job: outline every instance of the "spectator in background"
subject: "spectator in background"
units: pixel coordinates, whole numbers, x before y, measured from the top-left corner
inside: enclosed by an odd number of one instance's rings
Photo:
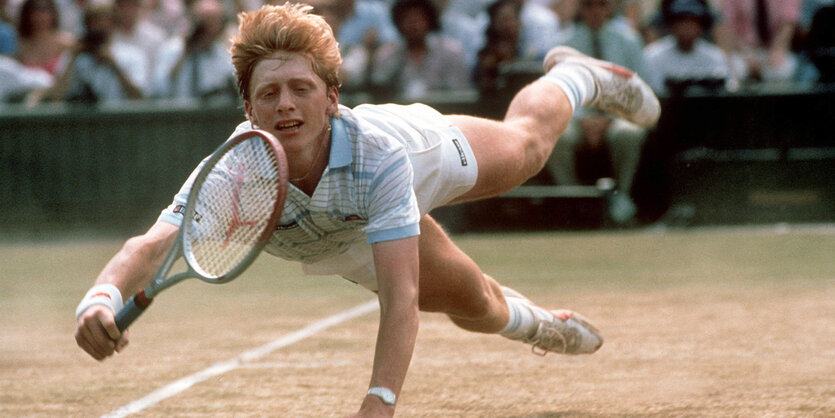
[[[647,135],[647,130],[627,121],[605,113],[577,109],[569,126],[557,142],[556,147],[545,167],[560,185],[574,185],[581,184],[576,162],[578,155],[594,154],[599,157],[606,154],[610,158],[617,186],[611,209],[612,219],[619,223],[628,223],[636,215],[637,209],[630,196],[633,179],[637,170],[643,144]],[[613,21],[613,0],[580,0],[579,19],[562,43],[588,55],[632,69],[642,76],[646,73],[642,52],[643,44],[638,34],[624,25]]]
[[[154,88],[155,96],[169,98],[219,98],[232,101],[238,98],[234,70],[228,50],[227,27],[228,22],[223,4],[217,0],[197,0],[191,7],[191,30],[186,36],[173,38],[163,46],[154,73]]]
[[[372,71],[373,57],[379,44],[378,34],[377,30],[372,28],[366,34],[359,43],[353,44],[339,42],[340,53],[344,59],[339,70],[339,75],[342,82],[342,92],[347,93],[367,93],[370,88],[370,79]],[[343,15],[345,6],[338,0],[310,0],[309,4],[313,6],[315,13],[323,17],[330,26],[335,34],[340,33],[343,20],[348,16]]]
[[[147,15],[148,22],[164,31],[166,38],[170,38],[185,35],[190,27],[189,19],[187,15],[185,4],[183,0],[146,0],[144,10]],[[188,1],[193,2],[193,0]]]
[[[816,10],[810,23],[806,39],[806,53],[809,59],[815,67],[818,74],[818,82],[831,83],[835,82],[835,5],[828,5],[830,6],[821,7]]]
[[[0,0],[0,20],[9,23],[13,21],[9,12],[11,7],[9,0]]]
[[[481,16],[486,12],[486,10],[494,1],[494,0],[448,0],[446,10],[459,14],[465,15],[471,18],[482,20],[486,22],[486,17]]]
[[[799,66],[795,78],[797,82],[816,82],[826,80],[826,75],[822,73],[821,60],[821,53],[832,55],[835,48],[835,31],[831,17],[825,16],[830,13],[827,9],[835,8],[835,0],[802,0],[800,17],[792,44],[792,48],[798,60]],[[826,52],[829,47],[834,48]]]
[[[5,12],[7,0],[0,0],[0,56],[15,56],[17,51],[17,30],[8,17]]]
[[[640,32],[644,22],[645,9],[649,7],[654,9],[654,5],[645,4],[649,1],[655,2],[657,0],[612,0],[612,13],[611,24],[615,24],[622,25],[625,31],[636,31]],[[560,33],[557,39],[565,39],[567,33],[570,33],[575,22],[578,18],[578,12],[580,0],[538,0],[545,3],[556,14],[559,21]]]
[[[431,0],[397,0],[392,7],[391,18],[402,37],[401,41],[380,47],[375,55],[372,82],[375,86],[385,87],[399,99],[413,100],[419,98],[432,91],[471,88],[470,78],[471,74],[464,52],[460,44],[453,39],[437,34],[440,28],[438,11]]]
[[[479,52],[474,74],[475,83],[482,94],[492,93],[502,88],[501,77],[501,65],[521,59],[520,46],[520,39],[522,30],[521,11],[521,3],[516,0],[499,0],[491,4],[487,10],[489,22],[485,32],[485,44]]]
[[[41,69],[54,75],[63,70],[68,60],[68,54],[75,42],[75,35],[59,29],[60,21],[59,12],[53,0],[26,0],[20,8],[17,28],[19,36],[17,58],[24,66]]]
[[[239,13],[253,11],[258,9],[264,5],[283,5],[291,0],[225,0],[227,15],[236,15]],[[190,5],[195,0],[188,0]],[[303,3],[310,3],[310,1],[306,0]],[[233,7],[230,10],[230,2]],[[296,3],[300,1],[292,0]]]
[[[532,0],[518,0],[522,5],[521,16],[522,24],[522,30],[520,52],[525,59],[538,60],[542,59],[549,50],[556,44],[560,30],[560,22],[558,16],[549,8]]]
[[[94,3],[86,7],[84,16],[85,34],[76,49],[68,67],[60,76],[53,87],[45,90],[35,90],[26,101],[32,106],[43,100],[64,100],[91,103],[114,102],[129,99],[139,99],[145,97],[149,87],[146,70],[147,66],[146,54],[141,50],[128,44],[121,45],[117,49],[112,42],[112,35],[114,28],[114,17],[112,5],[105,3]]]
[[[394,43],[397,39],[397,32],[390,18],[389,9],[385,2],[369,0],[309,0],[308,3],[315,7],[316,13],[321,15],[332,28],[339,44],[340,52],[343,58],[343,63],[340,69],[340,76],[344,93],[374,93],[370,77],[373,72],[374,56],[380,46]]]
[[[717,42],[726,53],[742,61],[744,65],[738,69],[734,66],[737,78],[743,81],[762,81],[769,82],[794,80],[798,66],[798,60],[791,50],[792,42],[800,17],[800,0],[720,0],[719,4],[723,17],[722,30],[717,32],[718,37]]]
[[[650,44],[644,50],[647,75],[646,80],[657,94],[667,94],[680,92],[690,86],[700,86],[712,89],[723,87],[729,81],[731,73],[730,66],[724,53],[719,47],[706,40],[703,36],[713,25],[713,14],[705,0],[674,0],[670,6],[669,12],[666,16],[666,23],[672,34]]]
[[[165,31],[150,22],[143,12],[141,0],[114,0],[114,29],[112,37],[112,41],[116,50],[124,45],[140,49],[146,56],[146,79],[151,80],[153,69],[156,65],[156,59],[160,47],[167,38]]]
[[[12,56],[16,55],[17,49],[17,32],[12,25],[10,25],[5,22],[0,21],[0,56]]]
[[[341,46],[350,47],[362,44],[370,44],[381,45],[395,42],[397,38],[397,31],[390,17],[389,10],[384,3],[374,0],[335,0],[333,4],[335,8],[334,13],[341,17],[338,31],[335,32],[337,40]]]
[[[557,16],[560,23],[560,33],[557,38],[562,39],[566,37],[562,34],[571,30],[577,18],[579,5],[579,0],[553,0],[550,7]]]
[[[615,0],[615,20],[642,34],[648,23],[660,7],[660,0]]]
[[[441,25],[441,33],[446,36],[457,40],[461,45],[467,57],[467,64],[471,69],[476,65],[477,55],[485,42],[484,36],[486,23],[479,15],[473,16],[462,12],[452,6],[455,0],[434,0],[439,9]]]
[[[821,9],[827,8],[835,6],[835,0],[802,0],[800,18],[799,24],[801,32],[806,33],[809,31],[815,16]]]
[[[106,1],[104,0],[55,0],[57,6],[61,17],[61,29],[72,33],[78,38],[82,36],[84,32],[84,13],[85,5],[92,1]]]
[[[59,30],[73,34],[77,38],[81,37],[84,31],[83,18],[83,13],[84,5],[91,1],[113,1],[111,0],[53,0],[60,17],[59,26]],[[7,21],[16,21],[16,17],[18,17],[23,3],[27,0],[5,0],[6,4],[5,9],[0,9],[0,20],[4,19],[2,16],[5,11]],[[8,18],[14,15],[14,19]],[[0,0],[1,5],[4,0]]]
[[[54,77],[44,70],[36,68],[29,68],[23,65],[15,58],[5,55],[0,55],[0,104],[22,102],[26,95],[35,90],[48,88],[54,83]]]

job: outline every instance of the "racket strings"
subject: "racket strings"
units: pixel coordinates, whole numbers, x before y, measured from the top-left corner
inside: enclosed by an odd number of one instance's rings
[[[204,276],[220,278],[228,274],[246,259],[262,238],[278,199],[280,176],[276,157],[269,146],[257,137],[231,148],[217,163],[197,190],[194,219],[187,220],[190,224],[185,254],[191,253],[192,267],[200,270]]]

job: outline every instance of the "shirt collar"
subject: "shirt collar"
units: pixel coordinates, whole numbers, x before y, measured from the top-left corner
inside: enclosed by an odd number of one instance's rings
[[[331,149],[329,163],[329,167],[335,168],[348,166],[352,160],[352,151],[350,137],[348,133],[343,120],[334,116],[331,120]]]

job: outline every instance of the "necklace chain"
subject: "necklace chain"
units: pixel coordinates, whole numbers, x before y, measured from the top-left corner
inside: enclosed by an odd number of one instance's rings
[[[324,148],[326,148],[327,141],[323,141],[320,145],[316,155],[313,161],[307,171],[303,176],[295,178],[290,178],[289,181],[292,182],[297,182],[307,179],[314,170],[315,166],[316,166]],[[330,137],[330,133],[331,129],[330,124],[327,131],[328,133],[328,137]]]

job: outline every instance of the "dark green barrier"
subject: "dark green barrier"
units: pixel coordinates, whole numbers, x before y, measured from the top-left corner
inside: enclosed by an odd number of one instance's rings
[[[242,109],[231,107],[207,107],[143,102],[117,107],[95,109],[58,106],[40,107],[34,110],[16,109],[3,109],[0,115],[0,167],[0,231],[48,232],[51,228],[72,227],[113,228],[135,232],[148,227],[174,194],[195,165],[223,141],[244,118]]]
[[[674,224],[736,224],[790,222],[835,222],[835,134],[832,127],[835,122],[835,85],[804,86],[784,85],[747,90],[735,93],[694,93],[684,97],[669,97],[662,100],[662,118],[645,145],[640,169],[634,184],[633,192],[645,220],[654,221],[660,218]]]
[[[241,107],[151,102],[140,102],[105,108],[82,108],[57,105],[28,110],[16,107],[0,107],[0,233],[47,234],[56,229],[80,228],[121,233],[139,233],[151,224],[198,162],[222,142],[245,117]],[[831,127],[835,118],[835,90],[822,88],[814,90],[796,89],[665,99],[662,120],[648,141],[633,192],[645,218],[656,220],[671,206],[683,202],[697,207],[699,222],[756,222],[758,217],[768,221],[835,221],[835,163],[835,137]],[[472,92],[455,92],[423,100],[445,113],[461,113],[501,119],[510,98],[508,94],[480,97]],[[342,96],[342,103],[356,105],[358,97]],[[792,192],[796,184],[801,193]]]

